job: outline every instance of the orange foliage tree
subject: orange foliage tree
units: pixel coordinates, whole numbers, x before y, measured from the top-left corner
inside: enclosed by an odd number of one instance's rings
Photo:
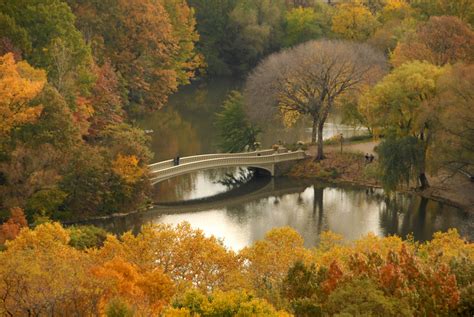
[[[236,256],[233,252],[225,249],[215,237],[205,237],[202,231],[192,229],[188,223],[182,223],[175,227],[162,224],[144,226],[137,237],[130,233],[124,234],[120,240],[110,235],[103,248],[97,253],[101,258],[108,259],[118,256],[146,271],[152,271],[157,268],[162,268],[165,274],[169,275],[180,289],[188,287],[195,287],[203,290],[222,289],[230,289],[243,283],[240,271],[240,265]]]
[[[194,28],[195,24],[193,13],[184,0],[123,0],[106,2],[94,0],[80,1],[68,0],[78,19],[77,24],[79,29],[83,30],[91,42],[99,61],[109,60],[125,79],[128,92],[128,101],[127,110],[131,113],[160,108],[166,103],[168,95],[175,91],[179,84],[187,83],[190,77],[194,77],[194,69],[201,63],[199,55],[195,53],[194,44],[199,38]]]
[[[289,311],[297,316],[340,315],[426,316],[465,314],[470,310],[469,290],[474,280],[472,272],[474,257],[474,246],[460,238],[455,230],[435,234],[434,239],[426,243],[419,243],[394,237],[383,238],[370,235],[352,243],[343,242],[334,234],[324,234],[321,245],[310,251],[303,247],[303,239],[291,228],[272,229],[264,239],[241,251],[239,257],[225,248],[213,237],[207,239],[200,230],[193,230],[187,223],[174,227],[167,225],[146,225],[137,236],[128,233],[119,238],[110,235],[102,248],[79,250],[69,245],[70,233],[58,224],[42,224],[33,230],[26,228],[13,240],[6,242],[6,251],[0,251],[0,316],[46,315],[104,315],[116,311],[128,312],[140,316],[221,316],[226,315],[249,316],[290,316]],[[273,306],[286,310],[277,312]]]
[[[119,258],[114,259],[92,269],[92,274],[101,281],[103,289],[106,290],[99,304],[99,310],[104,311],[106,304],[115,298],[120,298],[126,302],[137,313],[144,315],[156,315],[160,313],[164,307],[169,303],[171,298],[174,293],[174,286],[172,280],[159,269],[141,273],[138,267]]]
[[[35,69],[25,62],[15,62],[12,52],[0,57],[0,137],[3,138],[7,137],[13,128],[36,120],[41,112],[42,106],[30,107],[29,102],[37,96],[41,91],[46,81],[46,75],[44,71]]]
[[[450,63],[452,64],[459,61],[463,61],[470,63],[474,61],[474,32],[468,24],[455,17],[449,16],[443,16],[439,17],[431,17],[429,21],[419,27],[416,32],[403,41],[399,42],[392,55],[392,62],[396,67],[408,61],[418,60],[427,61],[433,64],[441,66]]]
[[[23,211],[21,208],[15,207],[10,210],[11,215],[9,219],[4,223],[0,227],[0,245],[4,244],[6,240],[11,240],[15,239],[20,232],[21,228],[27,227],[28,224]]]

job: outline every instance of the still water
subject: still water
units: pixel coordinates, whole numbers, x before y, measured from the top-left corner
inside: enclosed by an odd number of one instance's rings
[[[356,239],[370,232],[380,236],[413,234],[416,240],[424,241],[431,238],[433,233],[455,227],[465,237],[472,240],[474,232],[474,220],[472,216],[456,208],[433,201],[407,195],[395,195],[389,198],[381,190],[350,186],[337,186],[305,180],[296,180],[288,178],[253,178],[243,185],[233,188],[226,186],[223,181],[230,175],[238,176],[247,172],[234,169],[219,169],[185,175],[168,180],[155,186],[153,199],[160,205],[147,212],[93,222],[117,234],[129,230],[137,232],[142,224],[153,222],[175,224],[186,220],[195,228],[200,228],[207,234],[220,238],[227,247],[238,250],[264,237],[265,233],[273,227],[291,226],[303,236],[307,247],[317,245],[320,232],[328,230],[341,234],[348,240]],[[216,152],[216,130],[213,124],[215,114],[230,90],[239,88],[240,82],[230,79],[221,79],[206,83],[199,83],[186,87],[170,98],[168,107],[143,119],[139,124],[145,129],[154,130],[151,134],[155,161],[168,159],[178,155],[183,156]],[[262,135],[262,143],[267,146],[280,140],[290,142],[307,139],[310,135],[307,127],[303,124],[291,131],[278,127]],[[336,112],[329,121],[326,138],[339,133],[349,136],[361,133],[360,129],[341,125]]]
[[[316,246],[320,232],[328,230],[341,234],[348,240],[356,239],[370,232],[380,236],[413,234],[415,239],[422,241],[430,239],[433,233],[455,227],[465,237],[472,240],[474,230],[473,217],[456,208],[433,201],[407,195],[397,195],[387,198],[381,189],[372,189],[350,186],[337,186],[309,181],[284,178],[269,178],[255,179],[236,189],[230,189],[220,183],[231,170],[219,170],[212,173],[202,172],[169,180],[157,186],[164,188],[160,195],[161,205],[147,212],[120,217],[109,220],[96,221],[95,224],[117,233],[129,230],[138,231],[141,225],[147,223],[163,223],[176,224],[187,220],[193,227],[202,229],[207,234],[220,238],[227,247],[238,250],[264,237],[265,233],[273,227],[292,226],[304,237],[306,247]],[[178,198],[186,202],[173,203]]]

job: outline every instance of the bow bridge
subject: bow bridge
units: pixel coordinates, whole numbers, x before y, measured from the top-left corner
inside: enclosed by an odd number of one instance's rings
[[[175,166],[173,160],[169,160],[156,163],[149,165],[149,173],[152,184],[156,184],[170,178],[185,174],[203,170],[219,168],[236,167],[249,167],[267,171],[272,176],[282,174],[284,169],[288,170],[288,163],[306,158],[305,152],[301,150],[293,152],[287,152],[283,153],[271,149],[251,152],[233,153],[209,154],[185,157],[180,158],[180,164]]]

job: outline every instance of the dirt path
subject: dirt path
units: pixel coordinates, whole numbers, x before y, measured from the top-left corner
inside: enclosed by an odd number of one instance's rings
[[[367,153],[372,154],[377,157],[377,155],[374,150],[375,146],[379,145],[379,141],[370,141],[366,142],[362,142],[347,144],[343,144],[343,152],[356,152]],[[325,152],[330,153],[340,151],[340,145],[327,145],[323,147]],[[317,151],[316,145],[312,145],[306,152],[308,155],[315,156]]]

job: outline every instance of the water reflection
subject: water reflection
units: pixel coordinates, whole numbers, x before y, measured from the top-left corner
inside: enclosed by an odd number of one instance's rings
[[[343,235],[347,239],[355,239],[370,232],[383,236],[396,234],[403,236],[413,233],[415,239],[423,241],[431,238],[433,233],[455,227],[464,236],[472,240],[474,233],[473,217],[455,208],[432,201],[406,195],[397,195],[387,198],[382,191],[356,187],[341,187],[302,180],[281,178],[257,184],[252,182],[237,190],[229,190],[220,180],[224,179],[226,173],[236,173],[235,169],[205,171],[181,176],[167,180],[155,186],[154,200],[162,202],[192,201],[186,204],[161,206],[147,212],[92,223],[118,234],[130,230],[137,232],[143,224],[151,222],[176,224],[182,221],[189,221],[193,227],[202,229],[208,235],[212,234],[223,239],[225,245],[236,250],[263,238],[265,233],[274,227],[291,226],[303,236],[307,247],[317,245],[321,231],[330,230]],[[140,124],[143,128],[152,130],[152,148],[156,161],[168,159],[177,155],[184,156],[216,152],[216,135],[214,116],[230,90],[238,88],[241,83],[233,79],[218,79],[208,82],[201,82],[185,87],[178,93],[171,97],[166,108],[142,119]],[[310,139],[309,123],[301,121],[292,129],[285,129],[277,123],[261,137],[264,147],[280,141],[287,142]],[[341,125],[337,110],[329,117],[325,132],[327,138],[342,132],[346,137],[364,133],[362,129]],[[214,196],[208,199],[202,197]]]
[[[95,223],[117,233],[129,230],[138,230],[141,225],[150,222],[176,224],[186,220],[195,228],[200,228],[208,235],[214,235],[223,240],[225,245],[237,251],[264,237],[265,233],[275,227],[290,226],[296,229],[305,239],[305,245],[309,247],[317,245],[320,232],[330,230],[342,235],[349,240],[356,239],[370,232],[380,236],[413,234],[416,240],[423,241],[431,238],[435,231],[445,231],[452,227],[458,228],[461,234],[469,239],[473,238],[473,217],[455,208],[432,201],[406,195],[396,195],[388,199],[379,188],[371,190],[364,188],[349,186],[341,187],[285,178],[268,179],[256,186],[251,181],[252,190],[245,191],[245,186],[232,194],[223,194],[225,187],[213,181],[204,173],[193,176],[199,185],[183,194],[190,198],[201,198],[210,193],[215,196],[205,199],[199,199],[180,205],[171,205],[159,206],[148,212]],[[224,175],[230,171],[218,171],[211,177],[215,180],[216,174]]]

